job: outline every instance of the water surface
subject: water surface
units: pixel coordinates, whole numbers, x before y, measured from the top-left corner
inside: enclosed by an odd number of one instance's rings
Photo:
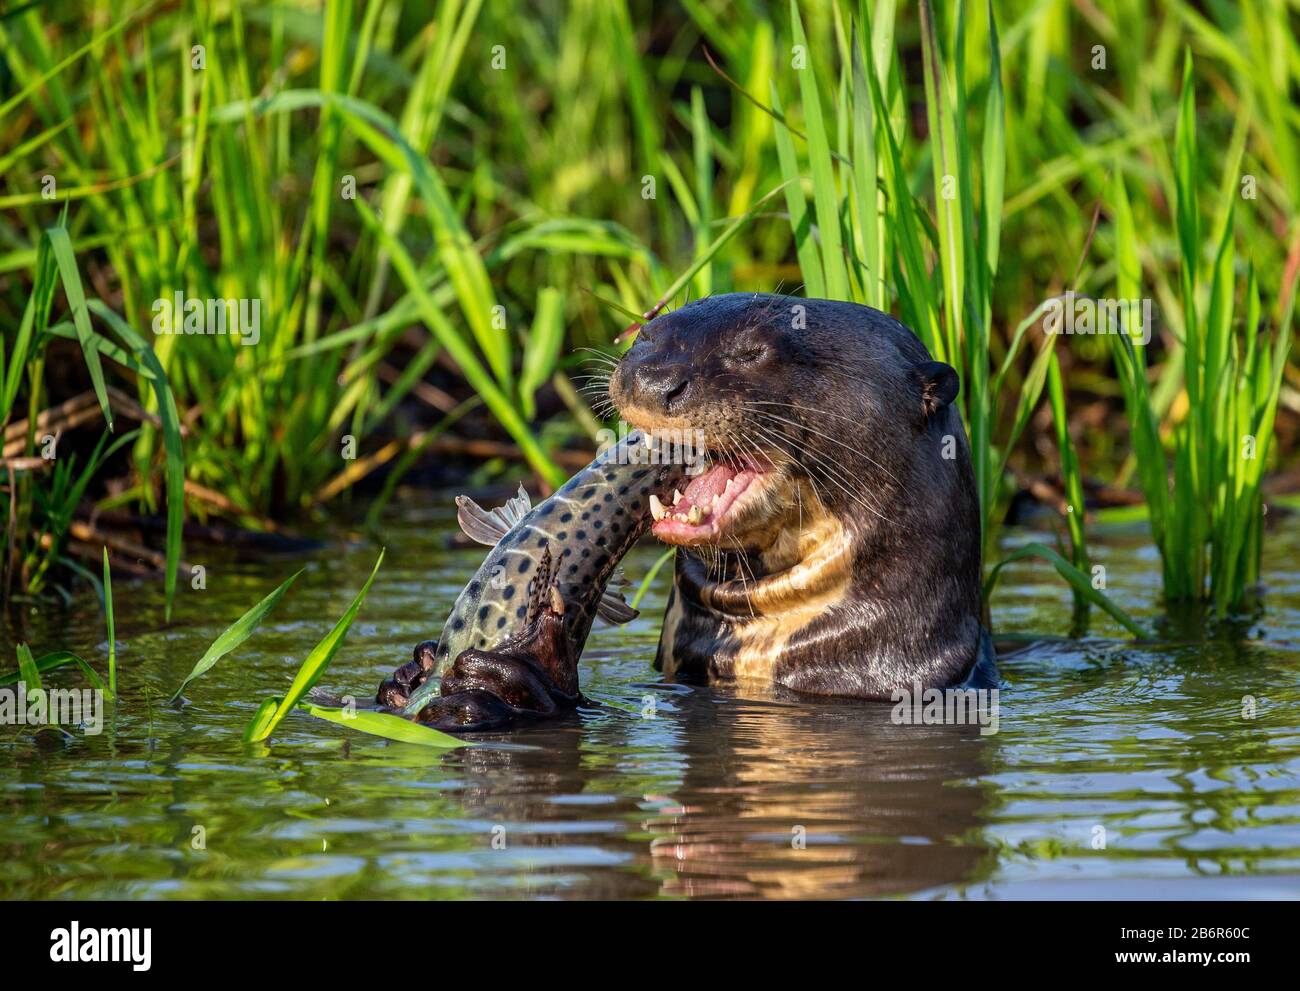
[[[341,613],[374,564],[375,548],[358,543],[298,558],[210,562],[204,592],[182,587],[173,624],[164,627],[153,590],[117,582],[120,699],[97,737],[0,727],[0,894],[7,898],[383,898],[1296,897],[1300,891],[1300,522],[1286,521],[1266,538],[1269,613],[1239,638],[1204,644],[1134,648],[1106,621],[1097,621],[1090,641],[1034,644],[1003,657],[998,733],[982,736],[974,726],[894,726],[888,704],[798,703],[724,689],[665,683],[651,668],[665,592],[662,580],[629,627],[596,627],[581,663],[582,688],[599,706],[563,722],[488,738],[495,745],[441,752],[372,738],[301,715],[290,716],[269,746],[243,744],[239,735],[262,698],[283,692],[301,660]],[[435,635],[459,590],[482,560],[481,550],[448,548],[455,522],[449,496],[395,509],[383,535],[389,553],[360,618],[322,685],[368,696],[417,641]],[[999,634],[1063,633],[1069,622],[1069,596],[1046,567],[1008,568],[993,607]],[[1139,529],[1097,534],[1096,558],[1108,568],[1108,588],[1129,610],[1149,618],[1157,609],[1158,561]],[[182,710],[163,704],[208,644],[234,618],[305,562],[307,571],[259,634],[192,685]],[[23,635],[39,653],[68,646],[103,668],[107,644],[97,604],[90,598],[28,616]],[[627,572],[639,578],[659,550],[647,543],[628,557]],[[49,683],[77,685],[77,676],[61,671]],[[1043,535],[1013,529],[1008,544]]]

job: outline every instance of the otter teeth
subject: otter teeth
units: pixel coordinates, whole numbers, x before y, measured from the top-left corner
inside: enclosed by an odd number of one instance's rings
[[[675,488],[673,494],[672,505],[676,506],[680,502],[684,495],[679,490]]]
[[[697,525],[703,521],[704,513],[702,509],[697,505],[692,505],[686,517],[688,524],[693,525]]]
[[[656,494],[651,493],[649,501],[651,513],[653,518],[656,522],[664,518],[667,513],[666,509]]]

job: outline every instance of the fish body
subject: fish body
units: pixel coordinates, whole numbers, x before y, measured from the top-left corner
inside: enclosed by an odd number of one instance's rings
[[[665,497],[687,473],[687,465],[651,463],[656,459],[641,433],[636,431],[605,451],[542,503],[532,508],[524,491],[496,510],[485,511],[463,495],[457,499],[461,526],[474,539],[494,547],[457,599],[439,637],[435,655],[436,674],[443,674],[465,649],[487,650],[522,633],[554,586],[563,601],[564,632],[576,656],[581,652],[596,616],[623,623],[637,615],[616,592],[607,588],[622,557],[642,534],[651,520],[651,500]],[[419,712],[438,691],[438,679],[430,678],[414,692],[402,711],[409,716]]]

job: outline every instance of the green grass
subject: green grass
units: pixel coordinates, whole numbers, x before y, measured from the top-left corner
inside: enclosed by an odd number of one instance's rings
[[[382,550],[370,575],[344,614],[304,660],[284,697],[266,700],[259,709],[254,719],[246,729],[245,739],[250,742],[259,742],[268,738],[289,712],[295,708],[324,674],[359,612],[384,558]]]
[[[102,549],[102,557],[104,608],[106,624],[108,659],[108,679],[109,697],[115,696],[117,690],[116,671],[116,635],[110,566],[107,548]]]
[[[981,102],[971,98],[979,83],[967,67],[967,5],[956,5],[951,53],[945,54],[929,3],[919,5],[932,198],[928,204],[915,190],[915,178],[906,163],[898,109],[905,105],[905,83],[888,44],[892,5],[881,5],[876,26],[864,1],[846,26],[836,6],[836,37],[848,39],[848,53],[841,52],[838,85],[822,87],[815,64],[795,68],[806,131],[796,132],[782,111],[776,85],[772,89],[774,115],[781,115],[777,142],[796,253],[809,294],[850,300],[894,311],[920,335],[933,356],[956,367],[962,380],[960,403],[970,443],[986,550],[993,553],[1010,492],[1005,482],[1008,459],[1049,381],[1063,479],[1073,511],[1068,516],[1072,561],[1052,560],[1058,570],[1068,566],[1076,604],[1076,628],[1085,629],[1088,605],[1099,596],[1080,593],[1088,567],[1080,466],[1068,433],[1068,413],[1059,364],[1050,339],[1044,340],[1023,374],[1011,419],[999,418],[1001,400],[1014,389],[1007,378],[1027,344],[1026,332],[1039,315],[1037,308],[1012,337],[993,376],[993,289],[998,273],[1007,149],[1001,51],[991,3],[986,8],[986,71]],[[823,99],[836,106],[840,149],[831,148],[821,106]],[[801,186],[806,174],[796,150],[796,136],[806,148],[807,177],[813,189],[814,212],[810,216]],[[792,49],[808,48],[796,3],[791,0]],[[968,123],[976,118],[983,139],[976,144]]]
[[[24,372],[27,379],[27,414],[21,456],[8,461],[12,481],[5,495],[6,535],[17,553],[10,553],[0,574],[9,589],[18,576],[26,594],[40,594],[51,564],[62,558],[72,520],[96,472],[119,447],[138,438],[139,430],[123,434],[108,445],[106,433],[79,469],[76,452],[60,457],[56,435],[38,436],[37,423],[43,401],[46,351],[59,337],[76,339],[110,432],[114,426],[106,390],[101,355],[147,381],[157,401],[164,440],[162,453],[167,495],[167,524],[165,583],[166,613],[170,617],[181,550],[184,468],[178,416],[168,377],[148,343],[99,300],[87,300],[64,220],[40,233],[33,288],[13,341],[0,350],[0,377],[5,384],[0,411],[0,424],[10,425]],[[56,287],[61,283],[72,320],[51,325]],[[99,333],[91,324],[91,312],[103,320],[112,336]]]
[[[1115,337],[1115,355],[1130,421],[1137,425],[1134,448],[1149,515],[1152,538],[1160,552],[1165,596],[1171,601],[1208,601],[1219,618],[1242,609],[1259,581],[1264,519],[1261,483],[1271,446],[1284,370],[1290,353],[1296,270],[1278,292],[1269,331],[1261,330],[1261,295],[1253,264],[1247,269],[1243,292],[1238,290],[1234,234],[1241,146],[1226,165],[1216,228],[1210,234],[1213,255],[1206,258],[1196,180],[1199,169],[1193,60],[1187,53],[1175,146],[1174,196],[1182,310],[1181,375],[1186,395],[1186,411],[1172,427],[1172,457],[1157,433],[1158,414],[1148,385],[1144,346],[1126,336]],[[1116,175],[1115,239],[1124,262],[1117,274],[1119,296],[1138,292],[1138,246],[1123,177]]]
[[[544,0],[529,14],[479,0],[350,0],[312,8],[188,1],[18,7],[0,20],[0,426],[25,428],[7,441],[0,504],[7,536],[0,592],[8,602],[59,595],[87,566],[68,529],[98,506],[167,514],[162,588],[168,613],[177,593],[184,519],[300,523],[382,464],[392,468],[368,521],[373,530],[399,476],[453,430],[508,439],[543,487],[561,482],[560,448],[589,448],[600,423],[575,387],[587,347],[613,354],[628,319],[704,293],[777,288],[863,302],[894,313],[960,373],[991,580],[1007,503],[1027,478],[1048,475],[1067,507],[1055,538],[1083,629],[1094,600],[1076,582],[1089,572],[1083,481],[1142,489],[1170,600],[1207,599],[1221,615],[1242,607],[1259,581],[1260,480],[1292,454],[1271,441],[1276,419],[1296,415],[1289,332],[1300,162],[1295,102],[1300,50],[1287,5],[1085,4],[831,2],[652,5]],[[1112,338],[1048,339],[1038,329],[1044,301],[1064,291],[1154,299],[1164,322],[1151,346],[1127,349]],[[227,336],[152,334],[153,302],[179,290],[191,298],[259,298],[262,339],[248,347]],[[104,439],[45,463],[37,417],[66,399],[72,356]],[[1082,409],[1106,403],[1120,429],[1083,429]],[[417,396],[431,379],[452,399],[436,408]],[[123,431],[125,394],[147,414]],[[1254,177],[1256,199],[1239,196],[1241,177]],[[1268,335],[1245,332],[1267,313]]]
[[[216,638],[199,659],[168,701],[173,704],[191,682],[212,668],[221,658],[235,650],[249,638],[302,573],[300,569],[283,582],[274,590],[243,614]],[[107,577],[107,565],[105,571]]]

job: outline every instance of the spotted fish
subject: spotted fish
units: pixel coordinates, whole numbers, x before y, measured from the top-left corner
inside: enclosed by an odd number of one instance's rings
[[[641,432],[634,432],[596,458],[545,501],[532,508],[523,489],[503,506],[487,512],[465,496],[458,497],[458,520],[469,537],[494,548],[456,601],[439,638],[436,653],[436,671],[443,674],[460,653],[469,648],[488,649],[521,632],[529,619],[529,605],[553,583],[562,597],[565,632],[577,656],[582,650],[596,615],[619,624],[637,616],[616,590],[608,588],[619,562],[651,521],[651,497],[664,498],[687,474],[680,464],[655,464]],[[413,716],[438,692],[438,680],[430,677],[411,696],[402,713]]]

